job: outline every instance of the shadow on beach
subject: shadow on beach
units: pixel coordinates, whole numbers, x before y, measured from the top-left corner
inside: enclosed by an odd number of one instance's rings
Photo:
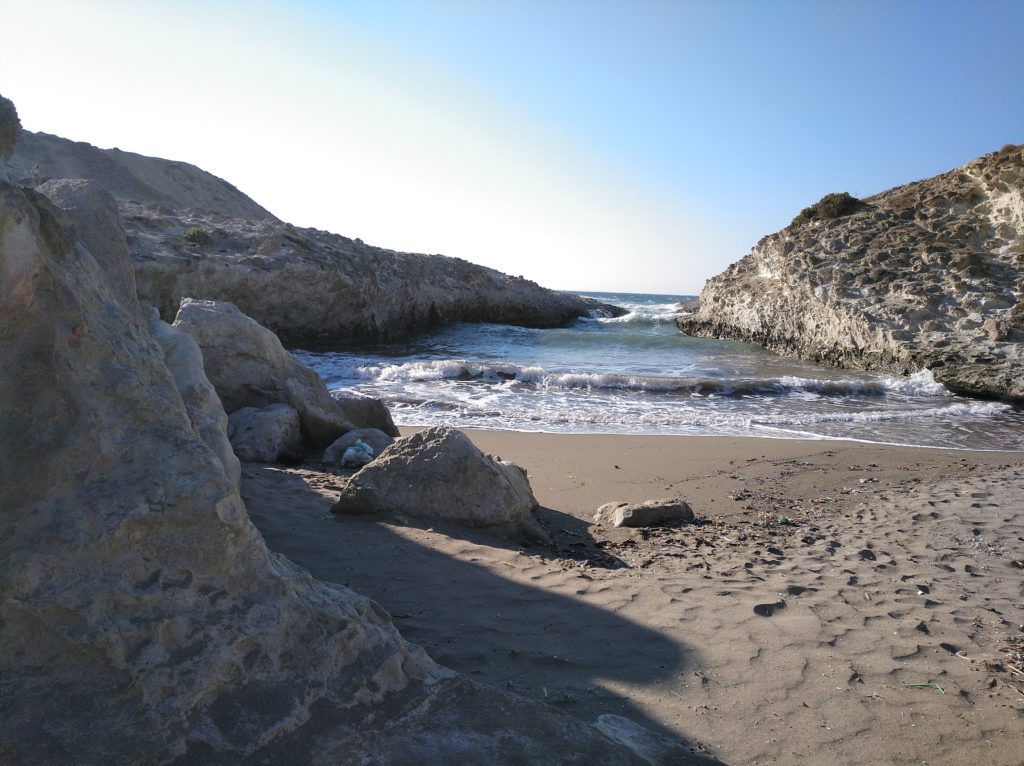
[[[552,567],[551,549],[524,549],[463,528],[456,537],[443,535],[437,526],[425,531],[416,527],[403,528],[365,518],[330,515],[331,498],[311,488],[303,477],[265,465],[245,465],[242,492],[251,517],[272,550],[283,554],[320,579],[340,583],[377,601],[386,609],[405,638],[424,647],[435,660],[480,681],[543,701],[589,722],[606,713],[622,715],[662,735],[678,739],[681,735],[649,717],[615,687],[654,685],[686,671],[689,649],[657,632],[575,598],[572,590],[591,578],[583,568],[570,572]],[[584,522],[545,508],[541,518],[557,533],[556,546],[593,545]],[[509,578],[493,573],[508,566]]]

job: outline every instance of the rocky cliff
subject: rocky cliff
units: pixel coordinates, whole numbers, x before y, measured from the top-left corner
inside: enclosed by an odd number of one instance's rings
[[[249,220],[277,221],[273,215],[227,182],[188,163],[149,157],[117,149],[103,150],[84,142],[76,142],[49,134],[22,131],[15,152],[7,163],[9,177],[23,186],[35,186],[49,179],[88,179],[97,182],[121,200],[132,200],[151,208],[212,213]]]
[[[123,282],[128,262],[116,236],[81,239],[108,198],[87,183],[65,191],[63,212],[32,190],[0,184],[0,657],[0,762],[15,764],[382,764],[417,763],[508,764],[630,764],[690,762],[685,756],[641,757],[595,727],[544,705],[474,683],[435,664],[421,649],[405,643],[379,605],[343,587],[318,581],[268,549],[251,522],[228,467],[207,442],[182,396],[203,374],[196,355],[176,355],[177,379],[165,364],[172,346],[158,344],[149,330],[153,323]],[[204,420],[223,420],[223,410],[203,413]],[[202,410],[220,402],[207,396]]]
[[[139,296],[158,308],[164,320],[172,320],[183,297],[228,301],[290,343],[334,345],[371,340],[390,340],[449,322],[490,322],[542,327],[557,326],[598,309],[614,315],[622,312],[452,257],[394,252],[324,231],[295,227],[280,221],[228,183],[190,165],[77,143],[46,134],[25,132],[6,168],[9,176],[46,192],[48,179],[88,178],[106,188],[117,200],[134,267]]]
[[[940,176],[894,188],[844,209],[828,207],[838,194],[803,212],[789,227],[758,242],[751,253],[708,282],[701,293],[698,312],[676,320],[683,333],[759,343],[776,352],[845,367],[903,373],[930,367],[938,380],[955,392],[988,397],[1024,398],[1024,146],[1010,146]]]

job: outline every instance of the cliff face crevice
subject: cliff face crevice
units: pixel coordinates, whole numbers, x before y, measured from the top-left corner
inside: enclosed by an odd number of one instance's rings
[[[613,316],[623,312],[455,258],[392,251],[321,230],[298,228],[283,222],[225,181],[191,165],[111,149],[107,150],[45,134],[24,132],[5,168],[8,176],[45,193],[61,185],[49,179],[88,178],[115,197],[132,260],[139,298],[157,307],[163,319],[171,322],[183,297],[231,302],[289,344],[330,345],[393,340],[451,322],[489,322],[537,327],[557,327],[597,309]],[[197,237],[185,237],[189,229],[200,230]]]
[[[980,396],[1024,399],[1024,147],[1008,147],[943,175],[899,187],[866,199],[864,208],[840,218],[793,225],[758,242],[752,252],[709,281],[701,294],[699,311],[676,320],[683,333],[760,343],[770,350],[836,366],[904,374],[927,366],[951,391]]]

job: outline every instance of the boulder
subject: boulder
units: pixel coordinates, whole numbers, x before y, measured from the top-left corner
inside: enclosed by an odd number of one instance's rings
[[[438,666],[420,649],[405,643],[379,605],[339,585],[320,582],[266,548],[223,465],[197,435],[164,357],[136,306],[124,304],[98,261],[62,229],[56,207],[31,191],[0,185],[0,419],[0,693],[0,761],[22,764],[155,764],[219,766],[249,764],[457,763],[480,766],[521,763],[641,765],[649,761],[585,723],[553,708],[480,684]]]
[[[262,408],[245,407],[229,415],[230,444],[239,460],[254,462],[296,462],[302,459],[303,450],[298,411],[286,404],[277,404]]]
[[[637,503],[615,502],[605,504],[599,507],[594,517],[594,522],[599,525],[618,527],[651,527],[679,521],[691,522],[695,518],[691,507],[684,501],[676,499],[660,499]]]
[[[342,436],[328,447],[323,456],[323,462],[330,465],[340,465],[345,450],[354,445],[357,440],[361,440],[373,449],[374,457],[378,456],[388,447],[395,442],[394,438],[379,429],[371,428],[352,430]]]
[[[214,388],[205,375],[201,351],[193,338],[161,320],[155,308],[147,305],[148,327],[150,334],[160,347],[164,364],[172,376],[195,432],[214,453],[234,485],[238,486],[241,476],[241,469],[238,457],[228,438],[228,418]]]
[[[375,398],[358,396],[335,396],[335,400],[339,405],[347,420],[355,424],[362,429],[376,429],[392,437],[397,437],[401,435],[393,420],[390,412],[383,401]]]
[[[303,439],[312,448],[324,448],[344,433],[355,427],[328,391],[320,377],[284,348],[275,334],[243,314],[233,304],[187,298],[182,301],[173,325],[194,337],[202,350],[206,373],[220,396],[228,413],[247,407],[260,408],[279,403],[291,405],[299,414]]]
[[[465,526],[485,529],[506,538],[548,540],[548,535],[532,515],[538,504],[521,469],[495,460],[481,452],[464,433],[447,427],[433,427],[398,440],[380,456],[345,481],[339,499],[332,509],[334,513],[359,514],[394,512],[414,517],[449,521]]]

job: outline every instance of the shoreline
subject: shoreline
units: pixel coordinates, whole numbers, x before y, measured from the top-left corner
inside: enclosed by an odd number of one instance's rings
[[[522,548],[479,532],[424,523],[330,515],[339,475],[315,468],[245,464],[242,496],[269,546],[321,578],[347,585],[382,604],[407,639],[424,647],[436,660],[474,678],[546,702],[589,721],[605,713],[624,715],[665,736],[679,738],[727,763],[1018,763],[1024,689],[1006,657],[1024,636],[1024,585],[1017,564],[1024,556],[1024,454],[898,447],[839,441],[716,437],[549,434],[466,429],[477,447],[526,468],[553,545]],[[590,524],[594,510],[607,501],[681,497],[693,505],[699,524],[647,530],[605,529]]]

